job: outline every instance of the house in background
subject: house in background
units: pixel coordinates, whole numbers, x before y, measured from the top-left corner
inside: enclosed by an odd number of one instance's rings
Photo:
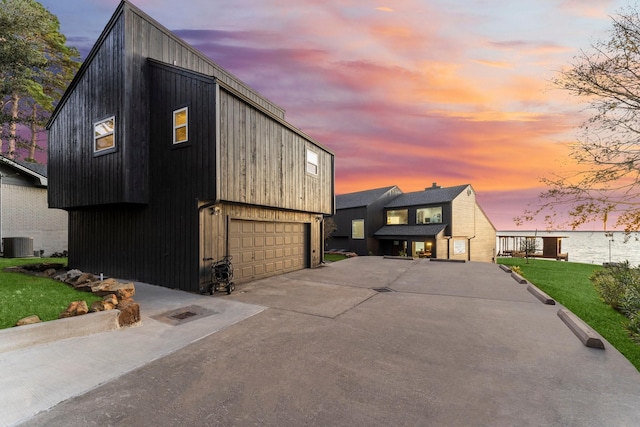
[[[3,243],[2,253],[6,256],[13,256],[11,247],[5,247],[5,243],[12,247],[15,239],[27,238],[32,239],[30,253],[15,253],[21,256],[33,256],[35,252],[47,256],[67,249],[68,215],[64,210],[54,209],[49,209],[47,202],[47,165],[12,160],[0,155],[0,239]]]
[[[385,224],[384,205],[399,196],[403,192],[396,186],[387,187],[345,194],[336,196],[336,213],[333,219],[337,228],[324,246],[328,249],[337,249],[355,253],[361,256],[380,253],[380,242],[373,234]]]
[[[284,110],[270,102],[127,1],[122,1],[62,98],[47,126],[49,133],[49,205],[69,212],[69,266],[83,270],[196,292],[209,280],[209,260],[231,255],[237,283],[320,265],[323,257],[322,234],[323,216],[334,214],[334,153],[284,120]]]
[[[422,191],[398,194],[382,206],[379,214],[383,219],[383,223],[373,234],[378,250],[370,250],[376,255],[402,255],[427,258],[494,262],[496,250],[496,229],[477,202],[475,191],[470,184],[444,188],[434,184]],[[338,208],[336,214],[336,224],[346,224],[350,221],[358,221],[362,216],[361,212],[352,208]],[[336,196],[337,203],[340,207],[340,200],[350,200],[368,192],[362,192]],[[351,235],[343,246],[353,245],[353,235]]]

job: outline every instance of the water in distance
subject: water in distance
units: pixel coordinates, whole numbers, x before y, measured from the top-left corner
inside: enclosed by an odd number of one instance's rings
[[[547,236],[562,237],[561,244],[561,253],[567,253],[570,262],[597,264],[628,261],[631,266],[636,267],[640,265],[640,235],[635,232],[626,237],[624,232],[616,231],[612,232],[594,231],[498,231],[496,236],[535,236],[540,237]],[[538,239],[537,247],[542,249],[542,239]],[[495,247],[499,248],[498,238]]]

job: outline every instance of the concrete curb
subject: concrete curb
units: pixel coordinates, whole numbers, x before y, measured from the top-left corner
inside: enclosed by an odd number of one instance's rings
[[[412,261],[416,258],[410,257],[392,256],[383,256],[384,259],[392,259],[401,260]]]
[[[499,264],[499,268],[503,270],[505,272],[510,273],[511,271],[511,269],[507,266],[503,264]]]
[[[522,284],[526,284],[528,282],[523,277],[518,274],[514,272],[511,272],[511,277],[515,279],[518,283]]]
[[[114,309],[99,312],[89,313],[84,315],[10,328],[0,330],[0,353],[11,351],[38,344],[42,344],[72,337],[76,337],[119,329],[118,317],[121,310]]]
[[[577,316],[566,309],[560,309],[557,314],[563,321],[574,333],[581,341],[586,346],[592,348],[604,349],[605,348],[604,344],[598,335],[591,329],[579,318]]]
[[[545,304],[550,305],[554,305],[556,304],[555,300],[535,286],[531,284],[529,284],[526,289],[542,302]]]
[[[466,260],[452,259],[446,259],[432,258],[431,257],[430,262],[442,262],[461,263],[466,263]]]

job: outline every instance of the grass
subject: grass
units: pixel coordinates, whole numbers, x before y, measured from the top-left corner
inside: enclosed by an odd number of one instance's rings
[[[528,264],[524,258],[499,258],[497,263],[509,266],[519,266],[525,278],[579,317],[603,337],[620,352],[640,371],[640,346],[631,339],[625,327],[628,319],[601,300],[589,278],[594,271],[603,267],[596,265],[536,259],[530,259]]]
[[[66,258],[0,258],[0,303],[0,329],[8,328],[14,326],[19,319],[36,314],[42,321],[46,321],[58,319],[59,314],[66,309],[70,302],[81,300],[85,300],[89,306],[94,301],[102,299],[88,292],[78,291],[66,284],[49,278],[33,276],[27,274],[5,271],[5,267],[29,264],[37,264],[45,262],[66,263]]]
[[[339,254],[324,254],[324,259],[325,261],[334,262],[343,260],[347,258],[347,256]]]

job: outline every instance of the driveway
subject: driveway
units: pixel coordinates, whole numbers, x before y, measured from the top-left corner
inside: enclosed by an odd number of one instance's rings
[[[233,295],[197,296],[200,305],[221,304],[252,308],[243,320],[233,322],[159,358],[146,360],[144,364],[23,421],[25,426],[64,425],[271,425],[275,426],[326,425],[545,426],[636,426],[640,417],[640,373],[606,341],[606,350],[586,348],[556,314],[560,307],[543,304],[495,264],[432,262],[360,257],[237,286]],[[210,321],[211,315],[185,324],[163,325],[168,330],[155,336],[158,346],[170,332],[198,328]],[[81,348],[68,348],[68,353],[82,360]],[[108,335],[118,347],[120,330]],[[158,320],[146,318],[141,327],[152,325]],[[122,353],[132,352],[135,348],[120,347]],[[109,365],[100,364],[93,368],[109,370]]]

